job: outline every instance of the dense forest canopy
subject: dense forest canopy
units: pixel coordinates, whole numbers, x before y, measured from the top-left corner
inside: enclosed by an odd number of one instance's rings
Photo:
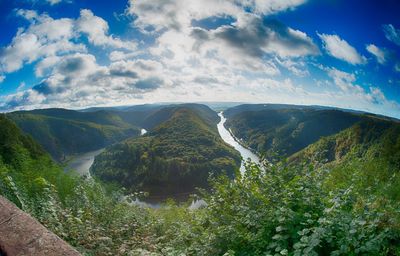
[[[233,177],[240,164],[240,155],[220,138],[216,126],[219,118],[211,109],[197,106],[193,108],[185,106],[164,108],[150,117],[153,123],[156,118],[162,121],[143,137],[129,139],[110,147],[96,158],[91,170],[92,174],[105,181],[115,181],[132,191],[142,190],[150,193],[150,196],[156,196],[187,195],[194,192],[196,187],[204,188],[208,187],[207,182],[210,175],[219,175],[223,173]]]
[[[39,110],[15,112],[6,115],[11,119],[25,132],[29,134],[44,147],[56,161],[66,161],[68,157],[76,154],[98,149],[132,136],[136,136],[140,134],[140,130],[135,126],[125,123],[119,116],[106,111],[98,111],[89,113],[62,109],[47,109],[43,110]]]

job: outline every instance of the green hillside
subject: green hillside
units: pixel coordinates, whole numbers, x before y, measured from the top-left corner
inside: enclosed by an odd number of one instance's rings
[[[362,115],[331,109],[315,109],[311,108],[303,109],[289,107],[277,109],[266,107],[262,110],[250,111],[245,111],[234,114],[228,114],[228,119],[226,125],[233,133],[237,137],[241,139],[243,143],[258,152],[264,154],[267,159],[271,160],[278,156],[279,158],[289,156],[315,142],[322,137],[332,135],[345,129],[364,118]]]
[[[120,117],[124,122],[140,127],[150,130],[154,128],[158,125],[167,120],[172,116],[177,108],[185,107],[195,111],[199,114],[205,119],[213,122],[218,119],[214,112],[210,111],[210,108],[204,105],[200,104],[190,103],[184,104],[171,104],[167,105],[153,104],[149,104],[133,106],[118,110],[113,110],[112,112]]]
[[[91,170],[92,174],[105,181],[115,181],[132,191],[137,190],[150,192],[150,196],[187,194],[193,192],[196,187],[207,187],[207,180],[210,173],[218,175],[224,172],[232,178],[235,171],[240,165],[240,154],[224,143],[218,133],[216,126],[218,119],[216,113],[206,107],[195,106],[197,110],[184,105],[165,108],[154,115],[158,117],[169,118],[157,126],[148,134],[142,137],[129,139],[110,147],[96,158]]]
[[[288,161],[294,164],[301,164],[302,162],[311,163],[315,163],[332,166],[341,165],[350,161],[357,160],[377,160],[385,162],[385,164],[395,169],[400,169],[400,123],[373,117],[369,117],[338,133],[321,139],[302,150],[289,157]]]
[[[25,135],[6,115],[0,113],[0,194],[34,217],[50,230],[79,250],[84,255],[120,255],[124,253],[116,253],[122,246],[132,251],[138,248],[147,246],[145,241],[149,235],[143,231],[143,226],[152,223],[146,219],[149,215],[148,211],[119,201],[122,196],[119,189],[93,180],[89,181],[75,176],[70,173],[64,173],[63,169],[53,161],[49,155],[29,135]],[[31,234],[33,241],[38,234]]]
[[[62,171],[51,159],[41,146],[34,141],[30,136],[23,134],[17,126],[8,118],[3,113],[0,116],[0,192],[12,200],[20,207],[30,203],[21,199],[20,195],[23,193],[32,194],[36,185],[37,178],[45,177],[61,190],[65,192],[68,185],[68,180],[62,178],[64,175]],[[19,189],[21,193],[17,192]]]
[[[106,146],[132,136],[137,136],[139,133],[139,129],[132,125],[125,123],[118,115],[105,111],[98,111],[88,113],[62,109],[45,109],[43,110],[24,111],[9,113],[8,117],[12,119],[23,131],[29,134],[42,145],[45,150],[50,153],[53,158],[58,161],[66,160],[68,156],[93,150]]]
[[[236,175],[233,180],[229,171],[227,176],[211,178],[210,189],[200,195],[207,205],[197,210],[188,209],[189,202],[181,206],[171,203],[158,209],[143,208],[127,203],[124,196],[126,191],[94,179],[88,180],[65,173],[31,137],[26,135],[5,115],[0,115],[0,193],[37,219],[50,230],[75,247],[84,255],[260,255],[400,255],[400,124],[376,117],[368,117],[335,134],[320,139],[283,162],[261,168],[250,164],[243,175]],[[172,179],[167,183],[185,187],[181,182],[188,176],[195,183],[201,178],[203,158],[217,156],[216,166],[221,167],[221,162],[237,168],[239,163],[238,154],[222,142],[217,133],[215,126],[204,120],[196,111],[184,107],[177,109],[169,119],[156,127],[146,136],[127,140],[112,146],[96,162],[104,166],[109,162],[110,172],[102,172],[121,184],[133,174],[138,178],[130,180],[141,189],[157,184],[169,190],[165,177]],[[191,167],[184,173],[172,172],[178,167]],[[213,171],[213,158],[205,167]],[[128,163],[141,168],[126,168]],[[149,159],[159,164],[151,167]],[[172,193],[177,191],[163,190]]]

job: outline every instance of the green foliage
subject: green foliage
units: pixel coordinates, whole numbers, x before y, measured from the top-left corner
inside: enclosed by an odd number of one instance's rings
[[[322,139],[297,155],[296,161],[282,162],[262,168],[249,163],[243,175],[237,174],[233,180],[228,175],[211,178],[211,190],[201,195],[207,205],[197,210],[188,209],[188,204],[178,205],[171,201],[159,209],[140,208],[128,202],[123,189],[91,179],[87,180],[64,173],[34,141],[24,134],[4,115],[0,115],[0,193],[36,218],[47,227],[86,255],[227,255],[400,255],[400,172],[398,155],[400,131],[398,124],[377,121],[360,123],[334,136]],[[148,161],[152,154],[165,152],[179,159],[187,157],[179,150],[187,150],[190,160],[197,155],[192,148],[174,148],[172,138],[169,144],[161,144],[178,128],[188,132],[183,139],[184,144],[213,142],[215,131],[195,116],[189,115],[192,121],[166,123],[153,133],[138,140],[118,145],[116,152],[127,161]],[[179,113],[174,121],[184,117],[188,113],[184,111]],[[317,161],[333,155],[332,161]],[[201,131],[195,136],[189,136],[195,131]],[[157,162],[162,167],[169,162]],[[151,149],[155,145],[163,150]],[[157,141],[157,131],[162,141]]]
[[[281,157],[287,157],[317,141],[322,137],[334,134],[349,127],[364,118],[362,116],[337,110],[324,110],[308,108],[304,109],[291,107],[275,109],[268,106],[260,107],[255,111],[238,111],[239,107],[232,113],[227,111],[230,117],[226,122],[226,126],[231,129],[235,136],[243,140],[241,141],[257,152],[262,152],[269,161],[275,160],[277,154]],[[245,110],[246,105],[242,106]]]
[[[112,181],[120,184],[132,191],[136,190],[149,192],[151,196],[186,196],[195,191],[195,187],[208,187],[207,180],[210,174],[219,175],[225,172],[232,178],[240,163],[240,156],[235,150],[222,141],[215,126],[218,119],[195,111],[190,108],[182,107],[174,107],[173,115],[166,121],[157,126],[148,135],[138,138],[129,139],[110,147],[96,158],[91,171],[96,176],[105,181]],[[214,116],[215,113],[209,110]]]
[[[53,158],[59,161],[65,160],[68,156],[97,149],[129,137],[139,135],[139,129],[124,122],[118,115],[103,111],[89,112],[89,113],[70,110],[58,109],[46,109],[39,110],[16,112],[8,114],[8,117],[18,124],[21,129],[32,136],[36,141],[40,143]]]
[[[365,162],[336,171],[336,174],[349,172],[353,173],[351,180],[337,187],[331,186],[332,171],[324,169],[302,168],[294,168],[281,164],[263,170],[253,165],[248,166],[245,174],[232,181],[227,178],[216,179],[213,184],[213,191],[204,197],[208,207],[192,212],[185,209],[169,208],[158,212],[158,222],[155,226],[163,255],[337,255],[398,255],[400,247],[400,205],[396,197],[386,197],[387,187],[397,186],[400,179],[396,176],[388,180],[381,180],[386,185],[380,189],[374,188],[362,174],[364,167],[371,166],[371,162]],[[370,167],[377,176],[385,175],[380,166]]]

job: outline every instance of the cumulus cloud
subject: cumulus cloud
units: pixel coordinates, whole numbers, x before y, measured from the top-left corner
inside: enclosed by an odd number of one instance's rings
[[[283,24],[275,20],[264,21],[260,18],[256,17],[252,17],[244,26],[223,26],[218,28],[214,31],[212,31],[212,35],[216,38],[221,40],[231,47],[236,48],[251,56],[258,57],[263,56],[264,52],[276,54],[282,57],[295,57],[307,55],[314,55],[319,53],[317,46],[313,43],[312,39],[303,32],[289,28]]]
[[[7,97],[3,108],[11,108],[18,109],[51,106],[55,105],[59,106],[80,107],[121,101],[139,97],[148,92],[154,91],[165,84],[164,79],[159,77],[161,66],[147,60],[123,61],[114,62],[107,66],[98,65],[95,56],[85,53],[76,53],[62,56],[55,64],[49,76],[33,87],[22,92],[18,92]]]
[[[159,87],[163,84],[163,82],[160,78],[156,77],[150,77],[142,80],[140,80],[135,83],[135,87],[139,88],[140,89],[146,89],[144,90],[151,89],[155,89]]]
[[[136,42],[126,42],[112,36],[108,35],[108,25],[106,21],[96,16],[89,10],[81,10],[80,16],[77,20],[66,18],[54,19],[46,14],[39,15],[36,11],[28,10],[18,10],[17,15],[24,18],[31,23],[27,28],[20,28],[9,45],[0,49],[0,71],[6,73],[14,72],[22,68],[25,63],[31,63],[43,59],[35,71],[38,76],[42,75],[45,68],[54,63],[55,57],[76,52],[87,53],[87,47],[82,43],[77,43],[77,38],[83,34],[87,36],[89,41],[96,46],[108,46],[114,48],[120,48],[132,50],[136,48]]]
[[[280,71],[273,59],[275,55],[285,58],[295,58],[315,55],[319,54],[319,50],[310,37],[303,32],[286,26],[281,22],[270,19],[264,20],[263,16],[293,8],[306,2],[300,0],[270,1],[256,0],[258,1],[240,0],[236,1],[224,0],[219,1],[207,0],[203,1],[191,0],[186,1],[176,0],[135,1],[130,0],[127,12],[134,17],[134,26],[146,33],[155,32],[156,42],[149,50],[152,55],[160,60],[167,68],[190,67],[204,61],[211,63],[219,62],[225,68],[268,75],[279,75]],[[192,21],[231,17],[231,21],[212,28],[194,26]],[[134,56],[120,51],[116,51],[110,54],[110,59],[115,60],[127,59]]]
[[[309,71],[307,65],[305,61],[288,59],[275,58],[275,59],[277,62],[278,63],[285,68],[290,71],[297,76],[302,77],[309,75]]]
[[[211,58],[212,59],[227,65],[230,69],[238,69],[272,75],[278,75],[280,72],[273,60],[273,56],[279,56],[283,58],[294,58],[310,56],[319,54],[319,49],[306,34],[288,27],[281,23],[275,20],[268,20],[264,21],[259,16],[248,14],[245,20],[229,25],[222,25],[214,29],[209,29],[198,27],[192,27],[186,32],[171,30],[166,31],[158,37],[155,46],[149,49],[154,56],[161,58],[165,62],[170,62],[165,66],[186,65],[192,65],[194,60],[198,61],[200,59],[210,62]]]
[[[385,64],[387,60],[386,53],[386,51],[382,49],[377,47],[377,46],[373,44],[370,44],[366,46],[367,51],[371,53],[376,59],[380,64]]]
[[[55,20],[46,15],[39,16],[34,12],[26,11],[22,11],[18,14],[28,19],[31,23],[28,29],[20,29],[9,45],[0,49],[0,70],[4,72],[12,72],[18,70],[26,63],[30,63],[44,57],[71,52],[82,52],[86,51],[85,45],[69,41],[73,38],[72,25],[73,27],[72,20],[68,19],[63,19]]]
[[[354,74],[349,73],[339,70],[335,68],[328,68],[327,71],[328,71],[328,75],[332,78],[335,84],[343,91],[347,92],[352,91],[356,91],[360,92],[363,90],[360,86],[352,84],[356,81],[356,78]]]
[[[182,37],[189,34],[192,38],[181,38],[186,41],[195,40],[192,48],[195,50],[209,41],[218,39],[228,47],[234,48],[243,53],[255,57],[262,57],[264,53],[273,53],[282,56],[295,56],[314,55],[319,53],[318,47],[313,42],[305,33],[295,29],[290,28],[275,20],[271,20],[263,21],[263,18],[256,14],[268,14],[292,8],[306,2],[302,0],[276,1],[264,1],[260,0],[256,1],[227,1],[229,0],[215,1],[209,0],[203,1],[191,0],[187,1],[177,0],[135,1],[131,0],[127,12],[135,16],[134,25],[145,31],[160,31],[163,29],[168,29],[166,33],[171,30],[179,31],[179,35],[173,32],[168,34]],[[236,21],[229,25],[224,25],[214,29],[207,30],[202,28],[192,27],[191,22],[194,20],[200,20],[212,17],[225,17],[227,16],[233,17]],[[168,35],[164,35],[160,42],[167,40]],[[113,58],[122,58],[115,52]],[[245,10],[253,9],[252,15]]]
[[[291,10],[307,1],[304,0],[163,0],[129,0],[126,13],[133,18],[132,25],[146,36],[138,34],[138,38],[151,38],[151,43],[144,42],[139,45],[133,41],[124,40],[111,34],[107,21],[97,16],[90,10],[81,10],[76,19],[55,18],[29,10],[18,10],[17,14],[29,21],[28,27],[19,29],[12,42],[0,50],[0,56],[7,59],[0,58],[0,75],[17,70],[27,63],[33,63],[36,76],[41,79],[30,89],[28,84],[23,91],[18,91],[3,98],[3,109],[21,109],[51,107],[75,108],[99,105],[116,105],[166,101],[231,101],[236,98],[242,101],[332,105],[366,110],[375,108],[385,114],[400,109],[399,105],[385,98],[384,91],[375,86],[365,85],[351,69],[344,71],[331,67],[325,69],[324,78],[305,77],[314,71],[320,50],[311,37],[296,27],[290,27],[274,19],[271,14]],[[353,64],[365,63],[366,59],[353,47],[339,36],[321,34],[323,45],[328,54]],[[93,48],[101,48],[109,60],[97,61]],[[381,63],[390,57],[382,58],[377,50],[369,46],[370,51]]]
[[[190,26],[192,20],[201,20],[210,17],[215,17],[230,16],[236,19],[240,19],[243,14],[250,10],[254,13],[264,15],[270,14],[294,8],[306,2],[306,0],[237,0],[233,1],[229,0],[218,0],[220,1],[208,0],[199,1],[195,0],[155,0],[151,1],[141,0],[129,0],[129,4],[127,12],[135,17],[134,25],[148,32],[159,31],[165,28],[178,30],[182,30]]]
[[[366,58],[358,53],[356,49],[343,39],[341,39],[338,35],[318,34],[323,43],[323,46],[325,50],[326,50],[328,54],[336,58],[347,62],[354,65],[357,64],[365,64],[366,62]]]
[[[93,45],[100,46],[109,46],[117,48],[123,48],[132,50],[136,50],[136,42],[125,42],[119,39],[112,36],[108,35],[108,29],[109,31],[108,23],[103,19],[99,17],[94,15],[92,11],[87,9],[85,9],[80,11],[80,17],[76,21],[77,31],[81,32],[87,35],[88,39]]]
[[[231,1],[224,0],[220,1],[206,0],[201,1],[193,0],[181,1],[183,0],[156,0],[152,1],[140,0],[130,0],[127,12],[132,15],[135,16],[134,25],[138,27],[145,32],[159,31],[165,28],[177,30],[179,31],[189,27],[192,20],[199,20],[207,18],[207,17],[227,15],[234,16],[239,12],[240,8]]]
[[[396,29],[392,24],[386,24],[384,25],[383,26],[383,30],[386,38],[390,41],[394,43],[399,46],[400,46],[400,29]]]

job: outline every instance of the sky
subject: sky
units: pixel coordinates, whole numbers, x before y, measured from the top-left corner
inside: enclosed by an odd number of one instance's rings
[[[371,112],[400,118],[400,8],[398,0],[219,0],[72,0],[0,0],[0,111],[54,107],[79,108],[98,106],[115,106],[162,102],[203,102],[208,101],[264,103],[277,103],[331,106]]]

